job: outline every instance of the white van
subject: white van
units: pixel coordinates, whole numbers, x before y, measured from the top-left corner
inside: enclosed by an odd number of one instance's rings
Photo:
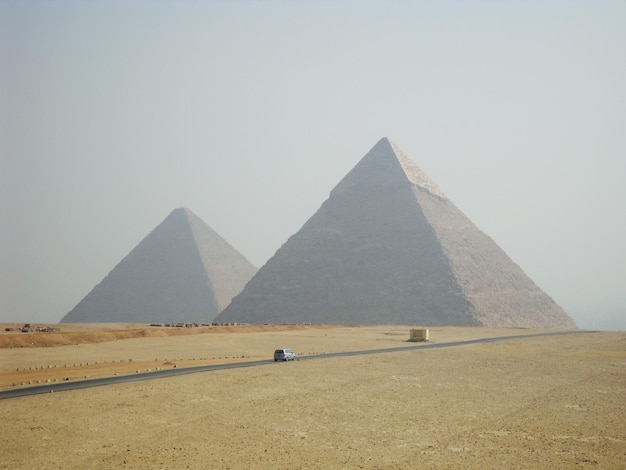
[[[274,361],[283,361],[296,360],[296,356],[294,352],[290,349],[276,349],[274,353]]]

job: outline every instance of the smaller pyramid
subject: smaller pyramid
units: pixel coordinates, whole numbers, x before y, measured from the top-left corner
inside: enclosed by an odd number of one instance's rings
[[[249,261],[192,212],[188,209],[178,208],[173,211],[150,233],[83,299],[62,318],[61,323],[100,322],[163,323],[180,322],[206,323],[213,321],[218,314],[229,305],[233,297],[239,293],[257,270]]]

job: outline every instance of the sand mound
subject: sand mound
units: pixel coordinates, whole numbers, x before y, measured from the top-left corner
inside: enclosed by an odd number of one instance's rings
[[[12,325],[2,325],[2,333],[0,333],[0,348],[14,348],[47,347],[82,344],[99,343],[127,339],[155,337],[165,337],[211,333],[224,333],[231,332],[242,333],[272,331],[283,331],[304,329],[312,325],[225,325],[190,327],[168,327],[148,326],[137,324],[82,324],[54,325],[36,325],[39,326],[52,326],[62,331],[46,332],[35,332],[23,333],[17,330],[22,326]],[[4,331],[9,327],[14,331]]]

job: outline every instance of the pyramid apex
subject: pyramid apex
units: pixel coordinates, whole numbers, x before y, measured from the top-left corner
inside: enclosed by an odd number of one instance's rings
[[[183,207],[180,207],[173,209],[168,215],[166,218],[178,215],[185,215],[189,213],[190,211],[187,209]]]
[[[189,221],[193,219],[200,219],[193,211],[188,208],[184,207],[179,207],[174,209],[170,213],[166,218],[167,219],[171,218]]]
[[[341,181],[331,192],[331,194],[340,194],[354,187],[377,186],[385,186],[389,184],[407,184],[415,187],[443,200],[448,199],[435,182],[392,141],[387,137],[382,137],[345,177]]]
[[[189,209],[185,207],[178,207],[173,210],[172,213],[180,213],[189,214],[193,212]]]
[[[392,141],[384,137],[381,142],[385,141],[390,147],[395,155],[407,178],[410,183],[417,186],[422,189],[435,196],[442,199],[447,199],[444,193],[431,177],[420,167],[412,160],[405,153],[399,146]]]

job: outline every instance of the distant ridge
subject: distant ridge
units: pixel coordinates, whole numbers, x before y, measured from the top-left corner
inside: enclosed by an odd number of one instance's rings
[[[211,322],[230,302],[257,270],[250,262],[193,213],[189,209],[179,208],[173,211],[149,234],[82,300],[60,320],[65,323],[88,322],[144,322],[148,323],[185,322]]]
[[[461,325],[549,328],[576,328],[575,324],[555,302],[546,294],[486,235],[452,204],[434,181],[387,138],[382,138],[332,190],[329,197],[299,231],[288,240],[248,283],[245,288],[215,320],[224,322],[273,323],[380,324]]]

